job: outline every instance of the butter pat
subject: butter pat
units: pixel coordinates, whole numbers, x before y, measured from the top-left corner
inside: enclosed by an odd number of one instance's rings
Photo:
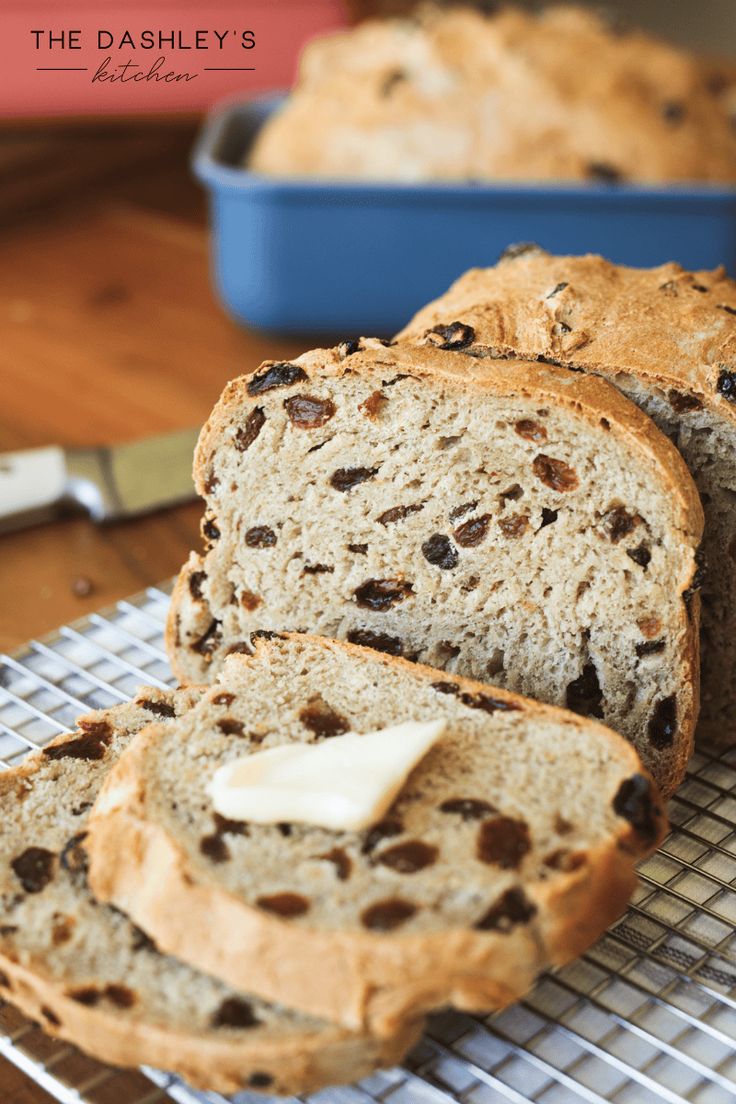
[[[408,722],[365,734],[348,733],[327,739],[317,744],[288,744],[255,752],[218,769],[208,788],[216,812],[229,819],[265,824],[284,822],[306,823],[338,831],[365,829],[381,819],[398,795],[411,771],[443,734],[447,722],[440,720],[428,722]]]

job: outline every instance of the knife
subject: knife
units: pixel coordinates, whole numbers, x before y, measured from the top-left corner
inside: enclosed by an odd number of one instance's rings
[[[0,534],[57,517],[71,510],[84,510],[96,522],[121,520],[196,498],[191,474],[193,453],[198,437],[198,430],[189,429],[111,447],[70,449],[54,446],[0,454]]]

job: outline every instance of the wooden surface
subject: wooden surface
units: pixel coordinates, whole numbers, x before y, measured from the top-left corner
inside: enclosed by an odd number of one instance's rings
[[[0,451],[48,444],[85,445],[121,441],[203,422],[227,379],[252,369],[265,357],[287,357],[303,351],[303,344],[244,332],[226,317],[210,290],[204,198],[189,177],[187,158],[194,135],[192,124],[159,125],[38,129],[0,135]],[[7,650],[72,619],[173,574],[192,547],[198,547],[199,505],[195,503],[144,519],[99,529],[80,517],[0,537],[0,650]],[[0,1103],[5,1104],[48,1104],[49,1097],[0,1059]],[[74,592],[88,583],[92,590],[84,597]]]
[[[242,331],[224,315],[210,288],[204,198],[189,176],[187,161],[194,128],[170,123],[160,127],[95,128],[4,135],[0,148],[0,316],[2,331],[0,346],[0,451],[54,443],[80,445],[122,441],[170,429],[202,424],[226,380],[256,366],[264,357],[295,355],[304,346]],[[6,650],[82,614],[173,574],[198,539],[199,506],[194,504],[141,520],[98,529],[80,517],[0,537],[0,649]],[[87,580],[92,590],[85,598],[75,593],[75,580]]]

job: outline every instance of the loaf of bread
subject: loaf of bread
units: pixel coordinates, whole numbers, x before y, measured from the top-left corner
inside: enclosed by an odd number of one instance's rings
[[[647,412],[680,449],[700,490],[706,518],[702,562],[705,567],[702,594],[702,704],[699,733],[711,743],[736,741],[736,283],[721,270],[689,273],[674,263],[648,270],[616,266],[597,256],[558,257],[529,246],[515,248],[494,268],[472,270],[460,278],[445,295],[419,312],[399,337],[428,347],[440,341],[448,324],[463,329],[468,337],[463,349],[474,374],[479,357],[490,367],[488,358],[525,357],[549,361],[604,376]]]
[[[119,1065],[147,1064],[181,1073],[192,1085],[225,1092],[247,1089],[283,1093],[297,1093],[365,1076],[380,1065],[394,1065],[418,1036],[420,1023],[398,1025],[395,1037],[380,1041],[237,991],[159,952],[153,942],[118,910],[98,905],[87,888],[85,842],[89,811],[104,778],[135,733],[153,721],[167,726],[199,700],[201,692],[144,690],[135,702],[81,718],[77,732],[57,739],[16,768],[0,775],[0,908],[0,994],[40,1023],[47,1032],[72,1042],[99,1059]]]
[[[621,33],[595,14],[580,8],[553,7],[538,15],[507,7],[492,15],[455,8],[426,10],[415,18],[377,21],[310,43],[303,56],[296,88],[282,109],[266,123],[248,156],[250,169],[270,175],[413,181],[442,180],[575,180],[607,182],[736,181],[736,138],[720,72],[686,52],[642,33]]]
[[[691,592],[702,519],[697,493],[679,453],[646,416],[605,381],[548,365],[477,360],[456,355],[468,336],[462,327],[448,327],[439,347],[389,347],[374,340],[306,354],[291,363],[272,363],[228,385],[200,437],[195,463],[197,488],[206,500],[206,554],[185,564],[174,593],[167,632],[171,662],[180,680],[196,684],[213,679],[229,649],[246,646],[258,629],[303,630],[367,645],[496,684],[600,718],[633,741],[665,793],[670,793],[684,774],[697,710],[697,597]]]
[[[655,789],[630,745],[596,722],[371,650],[312,636],[258,639],[254,656],[230,656],[218,685],[186,716],[172,725],[148,728],[129,748],[107,780],[89,822],[90,881],[97,896],[126,910],[162,947],[238,987],[247,982],[264,996],[346,1024],[391,1034],[406,1017],[448,1003],[467,1009],[495,1008],[520,997],[543,967],[569,960],[589,945],[623,909],[635,883],[634,864],[660,841],[666,824]],[[338,831],[297,823],[262,824],[235,822],[219,828],[207,789],[216,769],[237,758],[292,742],[315,743],[348,731],[367,733],[408,720],[448,722],[442,738],[417,765],[382,821],[361,831]]]

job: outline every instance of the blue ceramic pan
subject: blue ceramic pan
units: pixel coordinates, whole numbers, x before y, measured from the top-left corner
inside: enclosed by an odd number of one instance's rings
[[[697,185],[658,187],[599,184],[576,185],[467,183],[429,184],[332,182],[312,179],[275,179],[250,172],[240,167],[256,132],[281,101],[279,96],[246,103],[236,102],[217,108],[205,124],[194,154],[194,171],[210,193],[215,286],[227,310],[240,322],[274,332],[344,336],[362,334],[388,335],[400,328],[419,307],[440,293],[468,267],[491,265],[510,242],[533,241],[557,253],[599,252],[619,263],[648,267],[674,258],[690,269],[723,265],[736,273],[736,189]]]

